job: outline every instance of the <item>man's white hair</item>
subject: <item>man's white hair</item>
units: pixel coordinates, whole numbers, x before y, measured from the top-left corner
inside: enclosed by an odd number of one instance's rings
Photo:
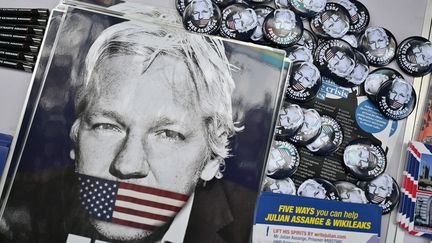
[[[232,115],[232,106],[231,95],[235,87],[232,77],[229,64],[222,41],[218,39],[212,39],[199,35],[190,34],[182,30],[154,25],[147,22],[144,26],[138,22],[126,21],[112,26],[104,30],[89,49],[85,62],[85,67],[82,76],[82,81],[77,90],[75,98],[75,105],[76,119],[71,129],[70,134],[72,141],[76,142],[81,119],[89,105],[97,99],[101,91],[101,85],[98,79],[94,79],[94,71],[98,69],[103,61],[113,57],[125,55],[136,55],[145,57],[146,61],[142,63],[142,73],[147,70],[158,56],[171,56],[181,59],[188,68],[191,78],[180,84],[173,72],[172,77],[168,77],[170,83],[168,85],[172,88],[177,100],[188,108],[193,109],[198,109],[202,112],[210,149],[208,157],[216,157],[225,158],[229,156],[229,138],[242,129],[235,126]]]
[[[369,40],[369,35],[373,33],[379,33],[379,35],[383,37],[387,46],[390,42],[389,37],[386,32],[384,28],[380,27],[370,27],[365,30],[365,35]]]
[[[307,179],[309,180],[304,181],[299,187],[297,191],[297,195],[302,196],[303,191],[307,188],[306,187],[310,186],[317,187],[315,188],[320,187],[324,187],[321,184],[316,181],[312,179]]]

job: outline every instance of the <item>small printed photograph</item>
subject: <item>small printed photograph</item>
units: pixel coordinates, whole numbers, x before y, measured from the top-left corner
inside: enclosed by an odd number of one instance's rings
[[[430,155],[423,154],[422,157],[420,166],[419,175],[418,189],[420,190],[432,192],[432,156]]]
[[[432,232],[432,195],[428,194],[419,193],[418,192],[415,206],[414,217],[414,230],[420,230],[423,232]]]

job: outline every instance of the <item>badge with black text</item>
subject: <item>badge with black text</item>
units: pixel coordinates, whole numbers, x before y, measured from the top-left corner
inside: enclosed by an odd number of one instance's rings
[[[366,57],[370,65],[379,67],[384,66],[390,63],[394,59],[396,51],[397,45],[396,39],[391,32],[384,28],[380,27],[368,27],[360,37],[359,40],[359,49]]]
[[[303,124],[304,118],[303,111],[301,107],[295,104],[289,104],[288,102],[284,102],[279,112],[279,118],[277,122],[275,134],[278,139],[286,139],[290,137],[295,135],[299,130]]]
[[[340,200],[340,197],[336,188],[333,184],[326,180],[318,178],[313,178],[315,179],[309,179],[305,181],[298,187],[297,194],[299,196],[309,197],[313,198],[331,200]]]
[[[306,62],[297,62],[292,65],[292,73],[288,82],[285,94],[287,99],[298,102],[306,102],[311,100],[315,97],[319,90],[321,86],[322,82],[319,70],[312,63]]]
[[[176,6],[177,10],[182,17],[184,12],[184,11],[186,7],[192,0],[176,0]]]
[[[369,99],[375,103],[377,103],[376,97],[376,93],[377,95],[379,89],[383,83],[389,80],[393,80],[397,78],[403,78],[403,76],[397,71],[393,69],[384,67],[386,68],[380,68],[376,69],[369,73],[364,83],[364,89]]]
[[[341,86],[350,88],[358,86],[362,84],[366,79],[369,73],[369,66],[365,56],[360,52],[358,51],[354,51],[355,53],[356,61],[355,66],[353,70],[345,79],[346,82],[339,82],[343,79],[336,79],[335,82]]]
[[[348,83],[347,77],[354,71],[356,63],[355,53],[351,46],[346,42],[340,39],[330,39],[320,43],[317,48],[315,52],[314,61],[315,64],[321,72],[322,76],[325,76],[333,80],[338,83]]]
[[[290,4],[295,12],[299,15],[303,17],[312,17],[316,15],[324,10],[327,2],[327,0],[290,0]]]
[[[308,62],[312,63],[313,61],[313,57],[312,53],[307,47],[295,44],[295,45],[285,48],[283,49],[285,50],[287,54],[287,58],[292,62]]]
[[[263,187],[262,191],[285,194],[292,195],[296,195],[296,190],[294,182],[289,178],[281,179],[274,179],[269,177],[265,177],[263,181]]]
[[[257,16],[258,24],[258,25],[253,34],[251,37],[251,40],[256,43],[265,45],[269,43],[264,37],[263,31],[263,27],[264,21],[268,14],[275,10],[274,9],[268,6],[266,6],[262,5],[264,6],[259,6],[254,8],[254,10]]]
[[[286,47],[291,45],[297,42],[302,37],[303,29],[303,23],[301,19],[292,11],[288,9],[277,9],[269,14],[266,18],[264,22],[263,28],[264,34],[266,39],[275,44],[281,47]]]
[[[294,145],[287,142],[281,141],[274,141],[270,150],[266,170],[266,175],[274,179],[283,179],[290,176],[295,173],[299,165],[300,161],[300,157],[299,153],[297,149]]]
[[[367,204],[368,200],[363,189],[360,188],[353,184],[349,182],[343,181],[339,181],[334,183],[334,184],[338,191],[340,197],[343,202],[354,203]]]
[[[341,126],[336,120],[329,116],[323,115],[321,118],[321,126],[322,128],[320,134],[317,139],[316,139],[311,143],[305,146],[307,149],[313,153],[319,155],[328,155],[338,150],[343,141],[343,131]]]
[[[351,22],[349,30],[349,32],[354,33],[360,33],[365,30],[369,23],[370,19],[369,11],[367,9],[362,3],[356,0],[337,0],[336,2],[344,7],[349,13]]]
[[[304,145],[308,144],[313,141],[319,136],[321,129],[321,118],[319,114],[316,110],[312,109],[303,109],[304,118],[304,122],[301,128],[300,129],[293,137],[289,138],[290,141],[296,144],[300,145]]]
[[[364,138],[360,138],[350,142],[346,147],[343,154],[343,160],[346,167],[357,179],[362,180],[370,180],[375,178],[380,175],[385,171],[387,163],[386,155],[383,149],[379,145],[374,143],[368,139]]]
[[[400,190],[398,185],[394,179],[390,175],[386,174],[382,174],[382,175],[369,182],[365,183],[365,189],[366,195],[370,203],[378,205],[382,208],[382,214],[387,214],[391,212],[397,205],[399,201],[400,195]]]
[[[184,11],[183,16],[183,22],[185,29],[196,33],[213,34],[217,32],[221,21],[221,13],[219,7],[210,0],[192,0],[187,6]]]
[[[220,31],[221,36],[233,39],[241,40],[246,41],[250,39],[258,25],[257,15],[253,9],[244,4],[234,4],[225,8],[222,12],[222,21]]]
[[[300,45],[305,47],[309,49],[312,54],[315,50],[317,46],[317,39],[314,34],[310,31],[304,28],[302,36],[299,41],[297,41],[296,45]]]
[[[377,93],[376,97],[377,105],[380,111],[387,117],[394,120],[400,120],[405,118],[409,116],[414,109],[416,102],[416,94],[414,89],[411,83],[402,78],[397,78],[385,82],[381,86]]]
[[[426,75],[432,71],[432,43],[428,40],[422,37],[414,36],[415,37],[410,37],[401,42],[397,50],[396,59],[399,66],[402,70],[409,75],[416,77],[420,77]]]
[[[347,10],[343,6],[332,2],[326,4],[324,11],[318,14],[310,21],[310,25],[311,29],[318,37],[325,38],[340,38],[346,34],[349,30],[350,26],[350,16]]]

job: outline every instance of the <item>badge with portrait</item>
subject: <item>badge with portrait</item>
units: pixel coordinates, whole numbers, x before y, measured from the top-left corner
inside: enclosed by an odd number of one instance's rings
[[[283,74],[285,53],[274,49],[190,33],[169,25],[137,21],[73,7],[68,7],[64,15],[59,17],[59,29],[47,37],[53,45],[47,62],[36,70],[41,86],[35,85],[41,97],[35,100],[29,121],[23,121],[25,143],[15,156],[19,163],[7,200],[3,217],[6,231],[0,231],[0,242],[60,242],[112,242],[221,242],[247,242],[250,237],[256,200],[260,190],[261,176],[270,148],[284,85]]]
[[[375,177],[384,172],[386,165],[385,157],[389,139],[392,128],[392,121],[382,115],[378,109],[367,98],[359,87],[348,88],[337,85],[334,81],[326,77],[322,77],[322,85],[314,100],[302,104],[303,107],[314,108],[321,116],[323,121],[329,120],[327,125],[321,125],[326,132],[322,133],[322,139],[300,149],[300,156],[302,160],[296,173],[291,177],[298,187],[303,181],[312,178],[319,177],[333,182],[338,181],[346,181],[354,183],[358,180],[370,180]],[[363,137],[363,142],[355,141]],[[353,145],[347,150],[347,145]],[[338,132],[344,134],[338,136]]]

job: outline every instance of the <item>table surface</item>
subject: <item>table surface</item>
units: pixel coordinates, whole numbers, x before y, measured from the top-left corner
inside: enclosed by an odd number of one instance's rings
[[[390,30],[395,36],[398,42],[409,36],[417,35],[421,35],[422,31],[427,2],[432,0],[418,0],[414,1],[398,0],[361,0],[368,8],[371,15],[371,19],[370,26],[381,26]],[[21,115],[28,88],[32,77],[31,73],[0,67],[0,133],[14,134],[17,128],[17,124]],[[59,1],[57,0],[13,0],[15,1],[0,0],[0,7],[5,8],[11,7],[42,8],[47,8],[51,9],[55,7]],[[143,2],[148,4],[169,7],[173,8],[174,1],[168,0],[153,1],[149,0],[141,0],[138,2]],[[405,233],[403,242],[408,243],[425,243],[430,241],[424,238],[411,236]],[[389,67],[396,67],[395,61]],[[391,220],[387,217],[384,222]]]

